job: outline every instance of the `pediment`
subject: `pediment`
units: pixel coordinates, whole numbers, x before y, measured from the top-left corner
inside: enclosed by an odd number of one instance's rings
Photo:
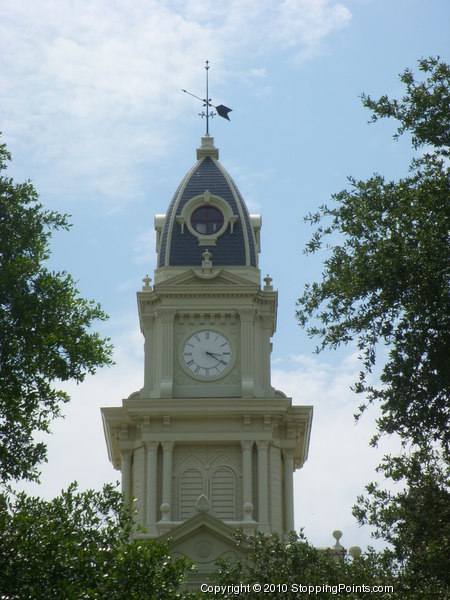
[[[250,282],[247,278],[220,268],[211,272],[204,272],[200,269],[191,268],[185,272],[175,276],[155,286],[155,291],[162,293],[175,291],[186,286],[200,288],[211,288],[225,287],[246,288],[250,290],[258,291],[259,286],[253,282]]]
[[[172,529],[162,537],[171,539],[171,555],[175,557],[184,556],[196,563],[201,573],[214,572],[217,559],[224,559],[232,563],[243,557],[242,548],[238,548],[234,538],[235,530],[220,520],[206,513],[201,513],[194,516]]]

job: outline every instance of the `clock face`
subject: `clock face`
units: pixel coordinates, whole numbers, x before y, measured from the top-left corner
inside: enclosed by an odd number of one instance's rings
[[[227,370],[231,363],[232,353],[230,342],[221,334],[216,331],[208,330],[201,330],[192,335],[185,343],[183,349],[183,360],[185,365],[190,372],[195,375],[202,378],[214,378],[220,375]]]

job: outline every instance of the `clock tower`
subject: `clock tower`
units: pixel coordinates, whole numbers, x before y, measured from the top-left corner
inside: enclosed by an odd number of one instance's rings
[[[143,387],[122,401],[122,407],[102,408],[102,414],[109,456],[114,467],[121,470],[123,494],[128,501],[134,500],[137,522],[145,527],[147,537],[169,536],[174,539],[175,550],[192,558],[206,572],[218,557],[233,554],[232,532],[240,527],[247,532],[282,532],[294,529],[293,474],[307,459],[313,407],[292,405],[292,400],[272,386],[270,371],[271,340],[276,328],[277,296],[269,276],[262,281],[259,267],[261,216],[250,214],[236,185],[218,159],[218,150],[209,134],[202,138],[195,164],[182,179],[165,214],[155,216],[157,263],[153,281],[147,276],[137,298],[141,330],[144,338],[145,365]]]

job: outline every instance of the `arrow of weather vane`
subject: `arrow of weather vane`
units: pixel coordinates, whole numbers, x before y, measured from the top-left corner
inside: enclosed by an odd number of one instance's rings
[[[191,93],[184,89],[182,91],[195,98],[203,102],[203,107],[207,110],[200,113],[199,114],[202,118],[206,117],[206,134],[209,135],[209,118],[215,116],[216,114],[230,121],[228,114],[233,110],[221,104],[219,105],[213,105],[209,96],[209,87],[208,72],[210,67],[208,59],[205,66],[206,74],[206,98],[201,98]],[[210,108],[215,108],[216,112],[212,110],[210,112]]]

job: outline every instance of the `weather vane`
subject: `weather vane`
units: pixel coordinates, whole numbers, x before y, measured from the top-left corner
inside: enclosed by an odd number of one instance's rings
[[[216,114],[228,120],[231,120],[227,114],[233,110],[223,105],[213,105],[211,102],[211,98],[209,98],[209,85],[208,72],[210,67],[208,59],[206,61],[205,67],[206,73],[206,98],[201,98],[191,93],[184,89],[182,91],[186,93],[203,102],[203,107],[207,111],[203,110],[199,115],[203,118],[206,117],[206,134],[209,135],[209,117],[213,118]],[[215,112],[209,108],[215,108],[217,112]]]

